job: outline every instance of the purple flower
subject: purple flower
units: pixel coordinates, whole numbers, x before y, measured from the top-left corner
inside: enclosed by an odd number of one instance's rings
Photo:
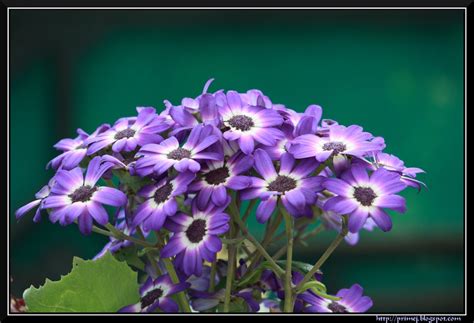
[[[15,215],[17,220],[21,219],[24,215],[34,208],[39,206],[37,209],[33,218],[33,222],[39,222],[41,219],[41,212],[44,208],[44,199],[48,197],[50,193],[51,189],[55,182],[54,176],[49,182],[48,185],[43,186],[39,191],[35,194],[36,200],[30,202],[16,210]]]
[[[390,216],[383,210],[386,208],[394,210],[398,212],[404,212],[406,209],[404,198],[394,194],[403,190],[407,186],[400,179],[400,175],[380,168],[375,171],[369,176],[365,168],[358,165],[353,165],[351,169],[345,172],[341,175],[341,179],[335,178],[329,178],[322,184],[326,189],[337,196],[329,198],[324,205],[324,209],[333,211],[339,214],[345,214],[349,215],[348,224],[349,231],[353,233],[358,232],[364,225],[369,216],[373,219],[377,226],[384,231],[389,231],[393,225]]]
[[[159,230],[163,225],[167,217],[172,216],[177,212],[178,208],[176,197],[186,192],[188,185],[195,177],[194,173],[187,172],[185,173],[181,173],[172,180],[165,178],[155,184],[144,186],[137,194],[137,195],[145,198],[145,201],[137,207],[132,223],[132,226],[136,226],[142,224],[145,230]]]
[[[417,173],[424,173],[424,170],[414,167],[405,167],[404,162],[397,157],[393,155],[385,153],[380,152],[375,154],[374,155],[374,162],[372,163],[372,167],[374,170],[381,167],[390,171],[396,172],[401,175],[401,180],[408,185],[419,189],[422,187],[420,185],[426,186],[425,184],[415,179]]]
[[[364,132],[360,126],[353,125],[348,127],[337,125],[329,127],[329,132],[327,137],[321,137],[316,135],[310,134],[301,135],[293,140],[288,150],[294,157],[298,159],[314,157],[320,162],[324,162],[333,155],[341,154],[362,157],[371,152],[381,151],[385,147],[384,143],[378,140],[372,141],[373,137],[370,133]]]
[[[310,305],[303,310],[306,312],[321,313],[361,313],[365,312],[373,306],[371,298],[367,296],[363,296],[363,289],[359,284],[355,284],[349,289],[342,289],[335,295],[341,299],[337,301],[330,300],[320,297],[311,292],[304,292],[298,296]]]
[[[51,193],[44,201],[44,208],[51,209],[50,219],[53,223],[59,221],[60,224],[65,225],[72,223],[77,219],[80,230],[83,234],[90,234],[91,232],[93,219],[100,224],[104,225],[108,223],[108,215],[102,204],[119,207],[124,206],[127,202],[127,196],[119,190],[114,188],[100,186],[96,186],[97,182],[101,177],[112,165],[109,163],[102,163],[101,157],[97,156],[91,160],[88,166],[85,178],[81,169],[78,167],[71,170],[59,170],[55,177],[56,182],[52,188]]]
[[[91,155],[107,147],[112,146],[112,151],[117,152],[125,151],[129,152],[135,150],[139,146],[143,146],[150,143],[159,143],[163,138],[157,134],[164,131],[169,128],[169,123],[163,117],[159,117],[153,108],[137,108],[138,118],[123,118],[118,120],[111,129],[95,137],[87,139],[86,142],[89,146],[87,154]]]
[[[89,135],[81,129],[77,129],[78,136],[74,139],[67,138],[61,140],[53,146],[57,149],[63,151],[63,153],[53,159],[47,164],[47,169],[50,165],[54,169],[63,168],[61,169],[69,170],[76,167],[83,160],[86,155],[87,151],[87,147],[86,140],[91,140],[102,133],[106,131],[110,128],[110,125],[104,124],[99,127],[90,135]]]
[[[222,159],[222,154],[211,151],[206,151],[210,146],[219,141],[219,137],[216,133],[217,131],[216,127],[200,125],[193,128],[187,140],[181,148],[178,141],[175,137],[171,137],[158,144],[150,144],[143,146],[137,155],[144,156],[137,160],[135,168],[137,173],[141,176],[146,176],[154,172],[158,175],[162,174],[168,170],[172,166],[179,172],[183,172],[188,170],[195,173],[202,169],[198,161],[201,160],[218,160]]]
[[[283,123],[283,119],[277,111],[269,109],[254,106],[250,106],[243,103],[239,94],[234,91],[228,91],[226,96],[227,104],[219,108],[219,113],[221,114],[224,124],[228,128],[223,135],[226,140],[238,140],[241,150],[247,155],[253,152],[255,145],[255,141],[267,146],[271,146],[276,144],[277,140],[284,137],[283,133],[278,129],[274,128],[279,126]]]
[[[222,247],[222,243],[218,236],[228,231],[229,227],[228,223],[230,218],[226,213],[222,213],[225,207],[216,207],[212,205],[203,211],[198,210],[194,205],[191,216],[181,213],[167,219],[164,227],[175,233],[161,251],[161,257],[166,258],[176,255],[175,264],[187,275],[194,274],[198,276],[202,274],[202,263],[203,259],[212,262]]]
[[[150,276],[146,281],[139,289],[140,297],[140,302],[136,304],[126,306],[120,309],[119,312],[153,312],[158,309],[164,312],[174,313],[179,312],[179,306],[171,297],[171,296],[184,290],[189,287],[189,284],[184,282],[176,284],[173,284],[170,277],[166,274],[159,277],[153,280]]]
[[[227,161],[210,161],[206,162],[206,168],[201,171],[202,176],[189,186],[189,192],[198,192],[197,197],[197,205],[199,209],[205,209],[210,201],[216,205],[221,206],[225,204],[228,198],[227,189],[237,191],[249,187],[252,182],[250,177],[240,175],[252,167],[253,163],[253,157],[237,153]]]
[[[316,202],[316,192],[321,189],[321,183],[324,177],[310,175],[315,169],[317,165],[313,160],[304,160],[295,166],[295,159],[289,154],[284,154],[281,159],[279,172],[277,172],[268,154],[263,149],[257,149],[254,154],[255,158],[255,163],[254,168],[264,179],[253,177],[251,188],[244,190],[241,196],[243,200],[253,199],[258,197],[263,200],[259,205],[256,212],[257,220],[261,223],[265,223],[271,215],[277,205],[278,198],[280,199],[288,212],[296,217],[302,215],[311,215],[310,205]]]

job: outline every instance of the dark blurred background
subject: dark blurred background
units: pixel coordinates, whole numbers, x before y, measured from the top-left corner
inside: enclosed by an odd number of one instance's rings
[[[207,10],[11,10],[10,15],[10,200],[12,293],[18,296],[31,284],[41,285],[46,277],[55,280],[70,270],[73,256],[92,258],[106,241],[102,236],[83,237],[74,225],[65,228],[49,223],[45,217],[39,225],[31,222],[31,214],[18,223],[14,218],[14,210],[34,199],[34,195],[54,173],[45,170],[46,163],[58,153],[52,147],[60,138],[76,136],[78,126],[91,133],[101,122],[113,123],[118,117],[135,115],[135,106],[152,106],[162,110],[164,98],[178,105],[182,97],[198,95],[207,79],[215,77],[212,91],[222,88],[243,91],[258,87],[276,103],[283,103],[300,112],[310,104],[321,104],[325,117],[335,119],[344,125],[361,124],[368,132],[385,137],[388,152],[398,155],[409,166],[422,167],[427,173],[421,177],[430,188],[418,194],[415,190],[406,190],[408,210],[405,215],[393,214],[394,227],[391,232],[363,232],[358,246],[342,245],[327,262],[324,268],[326,283],[331,293],[358,282],[374,300],[373,312],[462,312],[464,289],[463,236],[463,50],[464,11],[460,10],[260,10],[251,11]],[[300,247],[296,257],[313,263],[327,246],[334,233],[328,232],[305,248]],[[258,234],[263,230],[254,220],[251,229]]]

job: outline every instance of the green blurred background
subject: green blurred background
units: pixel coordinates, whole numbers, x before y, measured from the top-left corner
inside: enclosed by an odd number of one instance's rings
[[[409,166],[422,167],[427,173],[421,177],[430,188],[418,194],[415,190],[406,190],[408,210],[406,214],[393,216],[394,225],[391,232],[363,232],[357,247],[342,245],[323,267],[326,283],[331,293],[358,282],[374,300],[373,312],[412,312],[451,313],[463,311],[464,281],[463,234],[463,48],[464,14],[463,10],[240,10],[11,10],[10,15],[10,219],[11,223],[10,250],[13,294],[20,296],[25,288],[43,283],[45,278],[56,279],[70,270],[72,257],[92,258],[106,241],[102,236],[83,237],[74,225],[65,228],[49,223],[45,217],[40,224],[32,224],[31,214],[18,223],[14,218],[14,210],[32,200],[34,195],[52,176],[52,170],[45,171],[45,164],[58,153],[51,146],[63,137],[74,137],[78,126],[91,133],[101,122],[113,123],[118,117],[135,115],[135,106],[152,106],[162,110],[164,98],[178,104],[183,96],[198,96],[207,78],[216,78],[210,90],[260,88],[274,101],[300,111],[310,104],[321,104],[325,117],[335,119],[344,125],[361,124],[368,132],[385,137],[388,152],[398,155]],[[300,247],[296,257],[313,263],[335,235],[328,231],[306,248]],[[263,230],[254,220],[251,228],[257,235]]]

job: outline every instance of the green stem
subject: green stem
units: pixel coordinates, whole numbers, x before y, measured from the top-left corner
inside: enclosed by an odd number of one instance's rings
[[[99,228],[94,225],[93,224],[92,230],[93,232],[104,235],[110,237],[116,237],[112,232],[105,230]]]
[[[302,242],[309,237],[318,235],[322,230],[323,232],[324,227],[323,225],[319,225],[318,227],[313,230],[303,234],[304,231],[298,231],[298,232],[294,239],[294,245],[301,241]],[[283,245],[273,256],[273,260],[278,260],[285,253],[287,249],[287,245]]]
[[[161,258],[169,275],[171,279],[174,284],[178,284],[179,283],[179,279],[172,263],[170,259],[168,258]],[[185,291],[182,291],[176,294],[180,309],[184,311],[185,312],[190,313],[191,311],[189,304],[189,303],[184,292]]]
[[[262,255],[269,263],[275,273],[278,277],[282,277],[285,273],[283,269],[277,264],[264,248],[253,235],[250,234],[244,223],[240,217],[236,208],[235,204],[231,202],[230,207],[231,212],[230,212],[234,222],[236,222],[242,232],[249,242],[251,242],[254,246]]]
[[[215,278],[217,270],[217,259],[216,259],[212,262],[211,266],[210,279],[209,286],[209,290],[208,288],[209,293],[213,293],[215,288]]]
[[[107,233],[108,232],[114,237],[120,240],[127,240],[144,247],[153,248],[155,247],[155,245],[144,240],[144,238],[142,239],[137,239],[131,236],[127,235],[120,231],[115,228],[112,224],[108,223],[104,226],[110,231],[106,231]],[[93,231],[98,233],[102,233],[97,231],[98,230],[105,231],[103,230],[96,228],[95,230],[93,226]]]
[[[227,270],[225,290],[223,312],[228,313],[229,312],[232,287],[235,272],[236,252],[236,244],[227,244],[228,255]],[[231,207],[229,210],[231,214],[233,214],[240,218],[239,210],[235,202],[235,198],[236,197],[232,196]],[[230,230],[228,234],[228,239],[235,239],[236,232],[234,223],[231,219],[230,224]]]
[[[293,290],[297,291],[307,282],[312,279],[314,275],[321,267],[324,263],[338,246],[342,240],[343,240],[347,233],[347,217],[345,214],[343,217],[342,230],[329,246],[323,254],[318,260],[309,272],[305,275],[303,279]]]
[[[280,205],[280,209],[282,213],[285,220],[285,229],[287,237],[287,255],[285,272],[284,289],[285,296],[284,305],[284,313],[291,313],[293,308],[293,303],[292,278],[292,266],[293,244],[293,219],[284,208],[284,207]]]
[[[155,273],[159,276],[161,275],[161,271],[158,266],[157,263],[156,259],[148,252],[146,252],[146,256]],[[143,232],[142,232],[140,227],[138,226],[136,230],[138,235],[141,238],[139,239],[145,240],[145,238]]]

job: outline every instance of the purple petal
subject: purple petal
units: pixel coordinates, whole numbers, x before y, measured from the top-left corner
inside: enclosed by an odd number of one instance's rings
[[[255,146],[254,139],[253,140],[252,136],[248,135],[244,134],[246,135],[241,135],[239,139],[239,147],[241,148],[242,152],[246,154],[247,155],[251,154],[254,150],[254,144]]]
[[[277,173],[276,172],[272,161],[268,154],[264,150],[260,149],[257,149],[254,154],[255,160],[254,168],[258,171],[258,173],[264,177],[262,178],[269,179],[273,179],[277,177]]]
[[[325,180],[321,185],[329,191],[338,195],[346,197],[351,197],[352,187],[344,181],[336,178],[332,178]]]
[[[222,185],[218,186],[213,188],[213,192],[211,196],[212,201],[215,205],[220,206],[224,205],[226,203],[227,199],[227,194],[226,187]]]
[[[354,210],[354,212],[350,214],[348,221],[348,227],[350,232],[355,233],[359,231],[364,225],[367,219],[369,214],[366,208],[360,207],[359,207]]]
[[[40,199],[31,202],[23,206],[17,210],[16,211],[15,213],[16,219],[19,219],[25,214],[36,206],[38,206],[41,202],[41,200]]]
[[[109,219],[108,220],[108,215],[106,211],[102,205],[93,201],[87,205],[87,209],[96,222],[102,225],[104,225],[108,223]]]
[[[174,236],[173,236],[163,248],[161,251],[160,256],[163,258],[168,258],[177,254],[184,250],[186,246],[178,237]]]
[[[104,204],[117,207],[125,205],[127,202],[127,196],[121,191],[117,189],[103,186],[105,187],[99,187],[99,189],[93,194],[92,199],[94,201]]]
[[[252,179],[251,181],[250,177],[244,176],[236,176],[229,178],[226,185],[231,189],[236,190],[241,190],[247,188],[252,184]]]
[[[378,207],[392,209],[399,212],[405,212],[406,210],[406,203],[405,198],[402,197],[397,195],[384,195],[386,196],[381,196],[377,198],[376,199],[374,205]]]
[[[358,203],[355,200],[340,196],[336,196],[336,197],[329,198],[325,203],[323,207],[324,210],[328,210],[333,211],[339,214],[348,214],[358,207]]]
[[[92,229],[92,217],[87,212],[83,212],[79,217],[78,219],[78,223],[80,231],[85,235],[89,235],[91,233]]]
[[[171,313],[178,313],[179,311],[179,307],[177,303],[171,299],[169,298],[162,298],[164,299],[160,299],[158,307],[164,311],[164,312]]]
[[[392,227],[392,222],[390,216],[384,211],[380,208],[376,207],[372,209],[371,208],[370,215],[371,217],[380,229],[381,229],[385,232],[390,231]]]
[[[269,219],[273,212],[276,206],[277,198],[275,197],[271,197],[264,201],[261,201],[256,211],[256,217],[258,222],[261,223],[265,223]]]

